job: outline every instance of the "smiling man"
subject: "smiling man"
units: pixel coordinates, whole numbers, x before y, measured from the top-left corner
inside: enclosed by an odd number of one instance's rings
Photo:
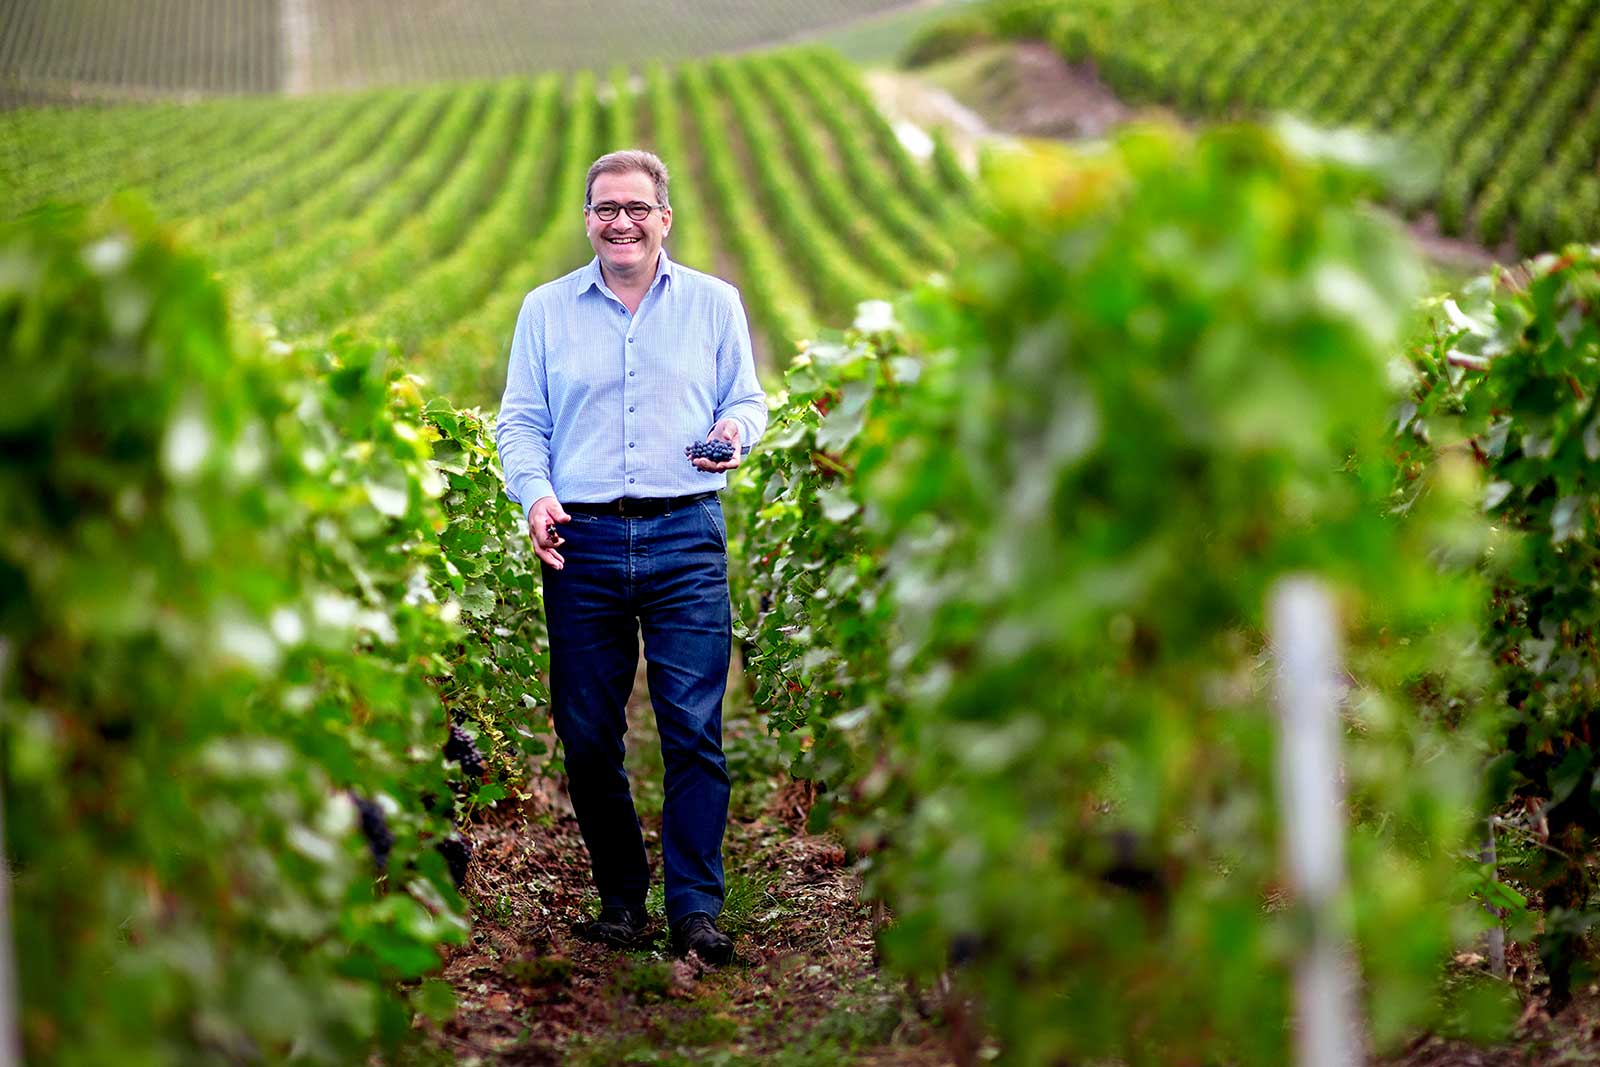
[[[509,495],[523,506],[542,574],[550,642],[552,717],[564,749],[570,796],[590,855],[602,913],[579,931],[593,940],[626,948],[645,940],[649,864],[623,764],[626,707],[637,668],[640,632],[665,765],[662,842],[666,908],[673,950],[719,964],[732,958],[732,942],[714,926],[724,894],[721,846],[727,819],[729,780],[721,744],[721,708],[731,652],[731,610],[727,580],[726,531],[717,493],[767,426],[766,402],[755,373],[746,315],[734,286],[671,261],[662,246],[672,224],[667,169],[653,153],[625,150],[601,157],[589,169],[583,218],[596,256],[589,264],[528,294],[516,322],[496,437]]]

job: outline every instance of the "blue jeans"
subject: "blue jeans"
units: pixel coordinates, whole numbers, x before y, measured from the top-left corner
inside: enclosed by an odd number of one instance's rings
[[[591,857],[594,878],[603,906],[622,905],[642,910],[650,879],[642,834],[623,764],[626,706],[635,678],[641,627],[650,696],[655,710],[665,770],[662,842],[667,916],[674,923],[695,911],[718,915],[725,895],[721,849],[727,819],[730,783],[721,743],[721,709],[731,653],[731,607],[727,577],[726,532],[719,502],[714,496],[648,519],[574,513],[562,529],[564,570],[543,567],[544,600],[550,636],[551,689],[554,726],[564,748],[571,800]]]

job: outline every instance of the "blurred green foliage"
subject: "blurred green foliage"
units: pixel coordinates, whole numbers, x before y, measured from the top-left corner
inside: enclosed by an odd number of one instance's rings
[[[947,284],[927,286],[897,307],[864,304],[855,331],[807,347],[734,511],[744,559],[736,595],[755,694],[803,773],[825,780],[870,879],[896,919],[881,938],[890,963],[925,978],[952,968],[1013,1062],[1281,1063],[1287,1060],[1288,965],[1309,926],[1281,889],[1264,603],[1275,580],[1311,572],[1333,587],[1342,618],[1347,670],[1345,775],[1352,821],[1344,921],[1360,952],[1368,1018],[1381,1044],[1436,1014],[1435,981],[1447,948],[1474,922],[1453,883],[1470,834],[1477,738],[1473,709],[1489,678],[1472,649],[1483,593],[1470,568],[1486,545],[1471,464],[1443,464],[1405,516],[1390,514],[1392,354],[1420,285],[1419,265],[1395,229],[1352,204],[1364,174],[1301,159],[1270,132],[1226,128],[1198,136],[1141,128],[1100,152],[1043,151],[999,160],[988,180],[993,240],[972,250]]]
[[[481,416],[435,404],[424,414],[415,380],[387,371],[383,351],[344,337],[320,349],[292,348],[233,327],[205,263],[175,248],[136,208],[108,207],[93,214],[47,209],[0,232],[0,349],[7,384],[0,401],[0,739],[24,1046],[30,1061],[63,1064],[349,1063],[409,1029],[412,1003],[398,984],[434,969],[439,945],[465,936],[464,910],[437,844],[452,834],[457,799],[468,806],[526,773],[521,754],[539,752],[530,705],[541,702],[538,620],[525,608],[533,590],[517,510],[503,496]],[[447,706],[493,741],[494,782],[463,782],[441,758]],[[383,810],[394,844],[377,883],[351,799],[357,795]],[[437,985],[422,985],[415,1003],[436,1016],[447,1008]]]

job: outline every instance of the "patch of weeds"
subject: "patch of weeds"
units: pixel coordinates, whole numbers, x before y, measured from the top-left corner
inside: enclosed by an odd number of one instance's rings
[[[672,970],[671,964],[664,960],[629,957],[623,957],[611,976],[610,986],[615,993],[628,996],[642,1003],[664,999],[669,995],[673,987]]]
[[[765,1067],[766,1061],[753,1059],[728,1049],[687,1049],[680,1047],[661,1048],[649,1035],[634,1035],[570,1050],[567,1061],[570,1067]]]
[[[649,1026],[659,1045],[698,1048],[729,1043],[739,1034],[739,1024],[732,1016],[714,1010],[710,1003],[698,1000],[652,1020]]]
[[[374,1060],[386,1067],[454,1067],[457,1061],[454,1051],[437,1045],[422,1032],[413,1032],[398,1046],[386,1050]]]
[[[564,983],[570,979],[574,965],[571,959],[559,956],[540,956],[512,961],[505,968],[505,973],[509,978],[525,985],[536,986]]]
[[[486,902],[481,905],[483,914],[503,924],[508,924],[515,915],[515,908],[508,894],[502,893],[491,903]]]
[[[826,1067],[853,1059],[858,1053],[890,1044],[903,1018],[902,1004],[893,993],[856,997],[837,1005],[820,1019],[810,1024],[768,1059],[772,1067]]]
[[[812,1033],[817,1040],[832,1043],[841,1049],[854,1051],[889,1042],[902,1020],[901,1008],[892,996],[858,1004],[847,1004],[835,1008],[812,1028]]]
[[[764,916],[778,905],[776,897],[772,894],[773,876],[766,873],[749,874],[735,873],[726,878],[723,910],[717,921],[718,928],[731,937],[754,929]]]

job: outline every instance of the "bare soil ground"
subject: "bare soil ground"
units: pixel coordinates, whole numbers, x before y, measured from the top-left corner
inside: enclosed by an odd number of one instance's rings
[[[643,950],[622,952],[583,942],[573,928],[596,910],[586,851],[562,784],[555,776],[536,780],[531,798],[518,807],[505,806],[471,828],[475,853],[465,892],[474,912],[472,941],[449,952],[443,974],[457,992],[457,1015],[443,1027],[421,1022],[418,1047],[408,1051],[404,1063],[510,1066],[646,1064],[804,1067],[850,1063],[939,1067],[949,1062],[937,1022],[924,1017],[903,985],[877,970],[872,912],[837,840],[805,832],[809,791],[776,772],[760,722],[738,717],[725,725],[735,792],[725,848],[728,898],[719,925],[735,939],[736,961],[720,970],[669,955],[659,885],[650,896],[655,942]],[[641,676],[630,711],[629,767],[649,849],[658,848],[661,804],[659,753]]]

